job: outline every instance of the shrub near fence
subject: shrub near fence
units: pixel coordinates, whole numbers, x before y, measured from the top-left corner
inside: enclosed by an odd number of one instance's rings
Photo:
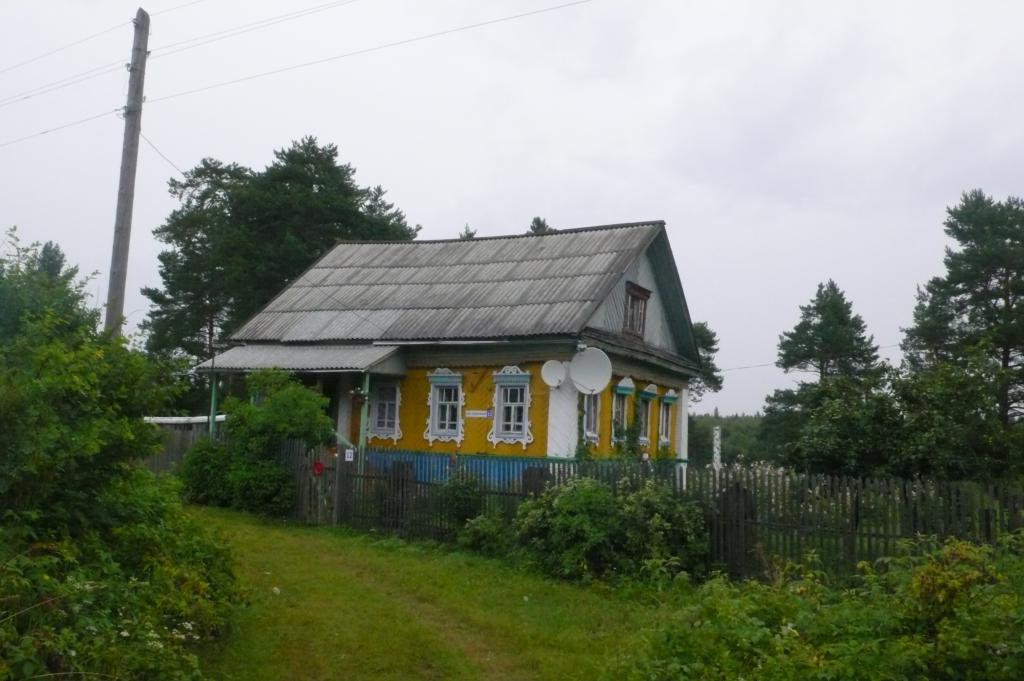
[[[355,453],[351,462],[323,451],[292,445],[281,454],[299,483],[295,518],[313,524],[344,524],[360,529],[390,532],[413,538],[453,539],[462,521],[453,510],[453,487],[457,481],[465,505],[466,482],[479,487],[480,511],[511,519],[522,500],[574,478],[589,477],[617,486],[623,481],[660,480],[679,494],[699,501],[707,514],[712,563],[737,578],[762,576],[771,570],[771,557],[802,561],[813,551],[829,573],[849,573],[857,563],[895,554],[897,541],[923,535],[962,538],[988,544],[1024,525],[1024,491],[1019,486],[882,479],[860,479],[799,474],[767,467],[688,468],[676,461],[577,460],[475,456],[456,456],[377,450]],[[321,475],[313,475],[316,460],[324,465]]]
[[[202,417],[145,417],[145,421],[160,428],[163,446],[161,452],[144,460],[144,466],[152,472],[159,474],[174,471],[182,462],[185,454],[196,442],[209,437],[209,418]],[[216,419],[218,423],[223,423],[225,416],[220,414]]]
[[[639,464],[612,460],[592,461],[464,455],[456,456],[371,450],[363,454],[356,454],[352,462],[341,462],[338,477],[338,521],[358,528],[384,530],[414,537],[452,539],[464,520],[453,515],[449,501],[452,497],[451,488],[456,481],[477,483],[480,493],[480,512],[498,515],[510,520],[522,501],[552,485],[558,485],[575,478],[590,477],[615,485],[627,477],[643,479],[657,478],[681,491],[683,465],[673,461],[661,461]]]

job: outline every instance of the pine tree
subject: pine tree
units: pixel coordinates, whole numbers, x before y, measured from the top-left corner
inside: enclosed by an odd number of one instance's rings
[[[529,226],[528,234],[546,234],[555,232],[556,230],[548,225],[545,219],[538,217],[534,217]]]
[[[467,240],[476,238],[477,231],[470,228],[469,224],[466,223],[462,232],[457,236],[461,240]]]
[[[689,391],[692,400],[696,402],[700,400],[706,392],[717,392],[721,390],[723,385],[723,378],[720,370],[715,362],[715,358],[719,348],[717,334],[704,322],[693,323],[694,338],[701,362],[701,370],[699,375],[690,381]]]
[[[904,348],[910,359],[920,364],[948,359],[962,364],[972,352],[981,349],[999,370],[999,378],[994,383],[1001,422],[1008,425],[1024,416],[1024,199],[1013,197],[999,203],[979,189],[964,193],[958,205],[947,209],[945,233],[957,242],[957,248],[947,248],[944,260],[946,275],[929,281],[915,311],[913,327],[906,329]]]
[[[826,283],[819,284],[816,295],[808,305],[800,306],[801,317],[794,329],[780,336],[777,366],[788,371],[795,369],[816,372],[820,381],[832,376],[861,376],[877,364],[877,347],[873,343],[873,337],[866,335],[866,328],[862,318],[852,312],[852,305],[834,281],[830,280]]]

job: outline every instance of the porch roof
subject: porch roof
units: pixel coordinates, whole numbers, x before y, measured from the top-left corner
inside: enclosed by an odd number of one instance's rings
[[[355,372],[370,371],[396,354],[400,348],[396,346],[362,344],[356,345],[248,344],[231,348],[196,367],[197,371],[215,371],[219,372],[248,371],[274,368],[292,372],[314,371],[321,372]],[[386,373],[393,373],[394,369],[389,361]]]

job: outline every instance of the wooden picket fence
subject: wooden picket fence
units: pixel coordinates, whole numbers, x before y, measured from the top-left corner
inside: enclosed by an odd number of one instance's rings
[[[687,496],[700,500],[708,512],[712,562],[724,567],[734,578],[768,574],[779,559],[806,561],[811,555],[826,572],[838,574],[851,572],[858,563],[896,555],[900,541],[925,536],[940,538],[957,537],[981,543],[996,543],[999,538],[1024,526],[1024,490],[1019,485],[916,480],[856,478],[801,474],[765,466],[690,469],[687,476]]]
[[[185,454],[196,442],[209,436],[209,419],[205,417],[146,417],[144,420],[160,429],[162,438],[162,448],[161,452],[144,460],[143,465],[151,471],[158,474],[173,472],[181,463]],[[225,420],[224,415],[219,415],[216,420],[221,423]]]

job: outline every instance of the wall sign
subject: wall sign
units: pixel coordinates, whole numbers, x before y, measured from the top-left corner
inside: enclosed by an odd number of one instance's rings
[[[354,461],[354,449],[350,448],[346,448],[344,454],[346,462],[350,462]]]
[[[485,410],[466,410],[464,415],[468,418],[493,418],[493,410],[489,409]]]

